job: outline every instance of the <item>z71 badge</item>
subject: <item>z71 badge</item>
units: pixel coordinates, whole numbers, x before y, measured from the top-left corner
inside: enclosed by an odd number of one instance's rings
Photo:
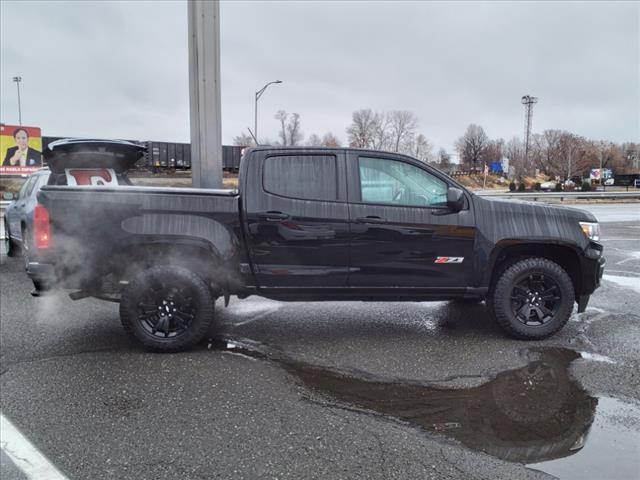
[[[451,257],[439,256],[435,259],[434,263],[439,264],[458,264],[463,262],[464,258],[465,257]]]

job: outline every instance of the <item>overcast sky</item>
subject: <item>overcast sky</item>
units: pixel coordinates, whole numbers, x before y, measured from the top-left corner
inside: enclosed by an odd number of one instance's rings
[[[362,108],[411,110],[418,116],[421,131],[437,147],[450,149],[469,123],[481,124],[490,137],[522,136],[524,119],[520,97],[527,93],[540,98],[534,112],[533,130],[565,129],[590,138],[617,141],[640,141],[640,3],[602,2],[540,3],[315,2],[222,2],[221,8],[222,130],[224,144],[253,124],[253,93],[269,80],[280,79],[285,83],[271,87],[260,100],[260,137],[277,138],[277,123],[273,116],[278,109],[300,113],[305,136],[333,131],[344,143],[352,111]],[[17,2],[1,1],[1,121],[12,125],[18,121],[16,89],[11,77],[21,75],[23,124],[42,127],[43,135],[100,137],[166,141],[189,141],[187,42],[187,7],[185,2]]]

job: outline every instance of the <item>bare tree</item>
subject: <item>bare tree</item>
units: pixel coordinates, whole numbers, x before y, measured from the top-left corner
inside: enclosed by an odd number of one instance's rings
[[[239,146],[247,147],[248,146],[252,146],[256,145],[252,137],[247,133],[242,133],[234,137],[233,142],[234,145]]]
[[[280,122],[281,127],[279,134],[281,141],[281,146],[287,146],[287,133],[286,124],[288,115],[286,111],[280,110],[275,114],[274,118]]]
[[[448,172],[451,168],[451,158],[450,154],[448,154],[444,148],[440,148],[438,152],[438,167],[442,170],[446,172]]]
[[[500,138],[495,140],[489,140],[485,148],[483,161],[484,160],[487,164],[501,162],[502,158],[504,155],[504,140]]]
[[[504,154],[509,161],[509,169],[513,168],[514,175],[517,177],[524,175],[525,171],[524,159],[524,145],[519,137],[513,137],[504,145]]]
[[[427,163],[433,160],[432,150],[432,146],[425,136],[422,134],[418,134],[412,143],[413,143],[412,155],[416,158],[426,163]]]
[[[323,146],[328,147],[337,148],[341,146],[341,144],[338,138],[331,132],[328,132],[323,135],[321,143]]]
[[[292,113],[291,116],[284,110],[279,110],[274,117],[276,119],[280,122],[280,130],[279,134],[281,146],[295,146],[300,144],[304,136],[300,129],[300,115],[297,113]]]
[[[388,119],[390,123],[390,129],[392,136],[392,148],[394,152],[399,152],[402,142],[410,139],[418,125],[417,119],[411,111],[397,110],[390,112]]]
[[[546,130],[541,134],[537,134],[533,135],[532,147],[530,153],[538,169],[548,175],[556,175],[561,173],[562,154],[561,149],[561,139],[563,132],[559,130]]]
[[[293,146],[299,145],[303,139],[304,136],[300,129],[300,115],[297,113],[293,113],[290,120],[287,125],[286,129],[289,137],[288,141],[288,145]]]
[[[317,147],[322,146],[322,140],[316,133],[309,135],[306,145],[312,147]]]
[[[348,136],[349,145],[358,148],[369,148],[373,146],[373,138],[375,134],[375,130],[376,114],[370,109],[361,109],[352,113],[352,123],[347,127],[346,132]]]
[[[376,112],[374,116],[373,139],[372,138],[371,148],[378,150],[391,150],[391,134],[390,130],[391,122],[389,114],[382,112]]]
[[[481,126],[473,124],[470,124],[465,132],[465,134],[456,141],[455,146],[462,163],[471,166],[475,169],[479,168],[479,164],[483,159],[483,155],[489,139]]]

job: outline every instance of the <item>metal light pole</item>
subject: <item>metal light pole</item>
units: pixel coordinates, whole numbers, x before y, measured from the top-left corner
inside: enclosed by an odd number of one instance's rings
[[[258,139],[258,134],[257,125],[258,127],[257,113],[258,101],[269,85],[273,84],[277,84],[284,83],[280,80],[275,80],[277,81],[272,81],[266,84],[259,90],[255,93],[254,116],[254,132],[253,132],[255,139],[257,145]]]
[[[21,76],[14,76],[13,79],[17,86],[18,103],[19,117],[19,125],[22,126],[21,113],[21,106],[20,89],[19,85],[22,80]]]
[[[223,184],[222,173],[221,108],[220,83],[220,21],[219,0],[190,0],[187,4],[188,13],[189,55],[190,124],[192,184],[198,188],[221,188]]]

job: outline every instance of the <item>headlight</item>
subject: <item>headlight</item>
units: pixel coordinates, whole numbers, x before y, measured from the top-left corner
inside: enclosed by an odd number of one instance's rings
[[[586,222],[579,222],[582,230],[589,239],[593,241],[600,241],[600,228],[598,223]]]

